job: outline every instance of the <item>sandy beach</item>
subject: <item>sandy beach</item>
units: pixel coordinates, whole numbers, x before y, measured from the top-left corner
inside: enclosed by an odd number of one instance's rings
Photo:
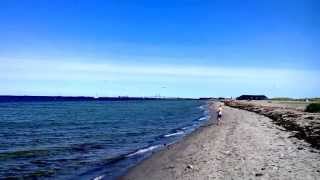
[[[178,179],[243,179],[320,179],[320,154],[319,150],[313,148],[307,143],[292,136],[292,132],[286,130],[282,127],[277,125],[270,119],[264,116],[251,112],[224,106],[223,123],[219,126],[216,125],[214,112],[217,104],[211,102],[209,108],[212,114],[212,116],[207,125],[200,128],[176,144],[171,145],[160,151],[155,153],[149,158],[129,170],[127,174],[119,178],[123,180]]]

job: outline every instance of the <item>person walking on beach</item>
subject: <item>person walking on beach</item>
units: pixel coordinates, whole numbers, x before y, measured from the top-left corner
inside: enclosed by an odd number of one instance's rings
[[[220,125],[221,124],[222,112],[222,105],[220,104],[217,110],[217,124]]]

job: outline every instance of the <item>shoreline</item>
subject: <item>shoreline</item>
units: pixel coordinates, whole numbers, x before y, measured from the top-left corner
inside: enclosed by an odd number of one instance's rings
[[[200,127],[177,143],[168,146],[153,154],[149,157],[128,170],[126,174],[118,178],[119,180],[150,179],[227,179],[235,178],[244,179],[261,177],[263,179],[316,179],[320,177],[320,160],[319,151],[313,148],[307,143],[301,140],[294,138],[289,138],[293,133],[285,131],[279,126],[274,124],[271,119],[254,113],[229,107],[224,107],[224,114],[222,123],[219,127],[213,124],[215,116],[212,116],[205,126]],[[210,114],[215,113],[215,109],[216,103],[210,101],[209,106]]]
[[[214,105],[215,107],[217,102],[213,101],[209,101],[207,102],[208,108],[208,114],[209,118],[207,121],[197,128],[192,132],[183,137],[179,140],[171,144],[166,145],[162,148],[157,151],[153,152],[152,154],[136,164],[128,169],[125,174],[122,175],[116,178],[117,180],[134,179],[139,179],[142,177],[129,177],[131,173],[140,173],[141,169],[140,170],[140,166],[144,166],[144,164],[150,165],[148,164],[150,163],[145,163],[151,160],[149,159],[157,159],[162,158],[162,156],[169,152],[166,151],[174,150],[175,152],[176,148],[180,148],[186,146],[187,144],[193,137],[194,136],[201,133],[205,129],[216,125],[216,120],[212,117],[216,117],[216,112],[211,110]],[[146,180],[149,178],[145,176]],[[160,179],[162,179],[161,176]]]

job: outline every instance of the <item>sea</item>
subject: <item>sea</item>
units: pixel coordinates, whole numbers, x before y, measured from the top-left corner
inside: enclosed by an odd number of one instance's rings
[[[37,102],[0,102],[0,179],[12,178],[29,179],[115,179],[125,173],[128,169],[155,152],[182,139],[182,138],[207,122],[209,115],[207,109],[207,102],[203,100],[126,100],[121,101],[59,101]]]

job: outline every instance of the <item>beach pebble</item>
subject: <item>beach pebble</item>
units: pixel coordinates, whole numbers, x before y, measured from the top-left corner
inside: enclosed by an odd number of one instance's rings
[[[312,149],[310,151],[311,153],[315,153],[318,152]]]
[[[219,151],[223,154],[226,155],[230,155],[230,151]]]
[[[188,170],[189,169],[193,169],[193,166],[189,164],[190,165],[187,165]]]
[[[169,166],[165,168],[163,169],[174,169],[176,167],[174,166]]]
[[[283,159],[284,158],[284,154],[281,153],[279,159]]]

